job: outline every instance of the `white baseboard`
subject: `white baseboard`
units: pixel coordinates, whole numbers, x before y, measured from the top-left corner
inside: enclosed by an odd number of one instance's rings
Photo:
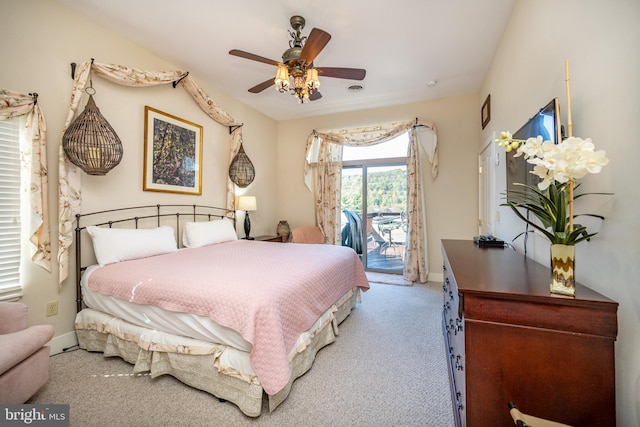
[[[54,355],[62,352],[66,349],[78,345],[77,334],[73,331],[53,338],[48,344],[50,348],[50,355]]]

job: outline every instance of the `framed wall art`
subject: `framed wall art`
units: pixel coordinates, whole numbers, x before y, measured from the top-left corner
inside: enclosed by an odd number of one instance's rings
[[[198,195],[202,194],[202,126],[193,123],[145,105],[144,149],[143,190]]]
[[[491,117],[490,114],[491,113],[490,106],[490,94],[489,94],[486,99],[482,106],[481,113],[481,118],[482,130],[486,127],[489,122]]]

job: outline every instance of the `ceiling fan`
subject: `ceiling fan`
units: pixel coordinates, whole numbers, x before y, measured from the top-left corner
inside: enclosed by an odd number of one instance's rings
[[[331,35],[320,29],[314,27],[308,37],[300,36],[306,20],[300,16],[294,16],[290,18],[290,23],[295,32],[288,31],[292,38],[289,42],[290,48],[283,53],[281,62],[240,50],[234,49],[228,53],[232,55],[272,65],[278,67],[275,79],[271,78],[249,89],[250,93],[259,93],[275,84],[277,90],[283,93],[289,92],[297,98],[299,103],[316,100],[322,97],[319,91],[320,82],[318,76],[356,80],[363,80],[366,74],[365,69],[326,67],[314,67],[313,61],[331,39]]]

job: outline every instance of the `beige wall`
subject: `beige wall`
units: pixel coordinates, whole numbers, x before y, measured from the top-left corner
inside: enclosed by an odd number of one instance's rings
[[[436,124],[439,145],[440,171],[436,179],[431,178],[428,161],[422,162],[426,170],[423,185],[426,197],[426,206],[430,280],[442,279],[442,258],[439,241],[444,238],[471,239],[477,232],[477,149],[480,120],[477,108],[478,98],[474,95],[433,101],[304,119],[278,122],[278,212],[279,218],[287,219],[292,227],[303,225],[315,224],[313,197],[303,182],[303,162],[307,138],[314,129],[323,130],[349,128],[403,120],[421,119],[431,121]]]
[[[569,59],[573,135],[592,138],[597,148],[606,150],[611,163],[599,174],[586,177],[583,181],[583,191],[607,191],[616,193],[611,197],[594,199],[578,211],[599,213],[607,217],[603,223],[595,222],[599,234],[591,241],[577,245],[576,277],[579,281],[618,302],[619,336],[616,344],[617,398],[618,426],[640,425],[640,287],[637,282],[640,275],[640,219],[640,172],[634,148],[637,144],[635,133],[640,112],[640,79],[640,56],[637,52],[640,44],[640,1],[520,0],[516,4],[482,88],[480,101],[490,93],[492,102],[492,120],[481,136],[483,141],[492,131],[517,130],[532,115],[554,97],[558,97],[561,104],[563,124],[567,125],[567,104],[564,61]],[[510,211],[501,208],[497,235],[509,241],[525,228]],[[544,265],[548,262],[548,242],[536,237],[529,247],[529,254]],[[499,193],[505,190],[504,166],[496,184]]]
[[[149,88],[130,88],[114,84],[94,76],[95,100],[101,112],[117,132],[123,144],[124,154],[121,164],[101,178],[83,174],[83,213],[105,208],[141,204],[178,203],[224,206],[230,141],[229,129],[216,123],[202,112],[189,95],[182,88],[173,89],[171,85]],[[94,58],[99,62],[120,64],[146,70],[173,70],[181,68],[94,24],[55,2],[42,0],[4,2],[0,16],[0,31],[3,41],[3,61],[0,70],[0,88],[24,93],[37,92],[47,122],[48,162],[50,188],[49,205],[53,243],[57,241],[57,161],[59,141],[68,110],[71,89],[70,62],[80,63]],[[142,175],[144,135],[144,110],[145,104],[203,126],[203,183],[201,196],[194,196],[142,191]],[[245,150],[256,166],[256,179],[250,186],[238,192],[257,195],[259,211],[252,215],[252,234],[263,234],[276,220],[276,122],[236,101],[193,75],[207,93],[238,122],[246,123],[243,129]],[[29,307],[30,324],[49,323],[55,327],[55,337],[51,345],[54,352],[74,344],[75,290],[74,275],[64,282],[58,292],[58,269],[55,262],[52,274],[33,265],[26,255],[23,270],[24,301]],[[51,317],[44,316],[46,302],[59,300],[59,315]],[[52,248],[54,261],[57,255],[57,246]]]

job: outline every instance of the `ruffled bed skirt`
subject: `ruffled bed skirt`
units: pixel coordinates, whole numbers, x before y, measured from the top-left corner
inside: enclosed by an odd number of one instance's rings
[[[149,372],[152,377],[168,374],[188,385],[207,392],[222,400],[226,400],[236,404],[243,413],[253,418],[261,415],[264,391],[249,362],[249,353],[226,346],[166,333],[141,327],[104,313],[87,308],[77,314],[75,325],[80,348],[104,353],[104,357],[117,356],[134,365],[133,373]],[[273,410],[289,396],[292,382],[310,369],[317,353],[321,348],[333,342],[338,334],[338,326],[349,314],[360,298],[360,288],[355,288],[347,293],[333,306],[307,331],[300,336],[289,355],[289,362],[292,374],[289,383],[279,392],[273,395],[267,395],[269,402],[269,412]]]

